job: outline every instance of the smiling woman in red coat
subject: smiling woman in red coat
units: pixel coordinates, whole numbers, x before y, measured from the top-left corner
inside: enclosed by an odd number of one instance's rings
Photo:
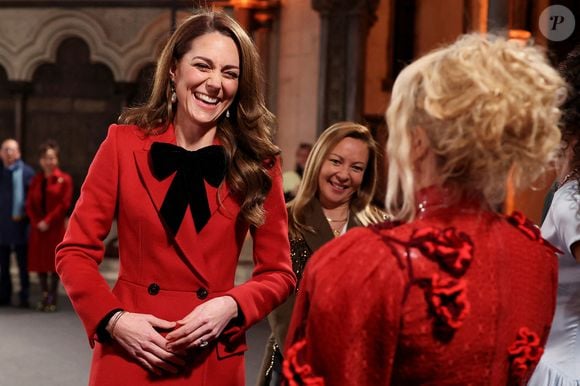
[[[285,300],[294,289],[296,279],[292,271],[287,234],[287,221],[278,156],[279,150],[272,142],[273,116],[264,105],[258,54],[249,36],[233,19],[221,12],[200,11],[183,22],[168,40],[158,61],[151,96],[145,105],[124,111],[119,124],[111,126],[91,165],[64,239],[57,249],[57,270],[77,312],[85,326],[91,344],[95,347],[90,378],[90,385],[163,385],[232,386],[244,384],[245,331]],[[103,241],[115,216],[118,222],[120,266],[118,280],[112,291],[97,270],[104,256]],[[255,267],[250,281],[234,287],[237,263],[248,229],[252,235]]]
[[[28,253],[28,267],[30,272],[37,272],[42,293],[42,298],[38,304],[37,309],[41,311],[50,312],[56,311],[57,294],[59,279],[55,269],[55,248],[62,241],[65,231],[65,219],[72,200],[73,185],[71,176],[59,169],[59,146],[53,141],[48,141],[40,146],[40,162],[41,171],[33,178],[28,192],[26,204],[26,211],[31,223]]]

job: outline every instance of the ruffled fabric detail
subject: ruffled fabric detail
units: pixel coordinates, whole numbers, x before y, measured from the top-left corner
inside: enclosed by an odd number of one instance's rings
[[[467,298],[467,290],[465,280],[461,279],[447,278],[443,278],[438,274],[434,274],[431,279],[425,287],[425,296],[432,312],[435,316],[437,320],[437,324],[445,325],[454,330],[460,328],[464,321],[470,310],[470,304]]]
[[[507,217],[508,223],[512,224],[528,237],[532,240],[540,242],[542,244],[552,251],[552,252],[561,254],[564,253],[544,239],[541,235],[540,228],[519,211],[514,211],[511,215]]]
[[[463,232],[458,232],[453,228],[448,228],[440,230],[430,227],[420,229],[415,230],[411,238],[411,246],[419,249],[423,255],[430,259],[438,262],[444,270],[455,276],[460,276],[464,274],[468,268],[473,258],[473,243],[467,234]]]
[[[285,358],[283,362],[282,370],[287,386],[324,386],[324,379],[313,374],[312,368],[308,363],[300,364],[300,352],[303,350],[307,343],[306,339],[302,339],[293,344],[287,351]]]
[[[518,332],[517,338],[512,345],[508,348],[511,364],[511,374],[518,381],[526,379],[530,372],[538,363],[544,351],[540,343],[540,339],[537,334],[526,327],[522,327]]]
[[[424,292],[429,311],[434,318],[433,329],[434,337],[442,341],[447,341],[451,339],[457,329],[461,327],[470,311],[470,303],[467,296],[467,281],[461,278],[467,271],[473,259],[474,247],[472,240],[466,233],[458,231],[452,227],[441,229],[433,227],[424,227],[413,231],[408,241],[398,239],[388,234],[379,233],[379,228],[374,229],[389,247],[397,259],[401,267],[412,266],[413,262],[411,258],[410,249],[417,250],[428,259],[437,263],[445,273],[452,277],[436,273],[429,277],[416,277],[413,269],[408,269],[410,285],[418,285]]]

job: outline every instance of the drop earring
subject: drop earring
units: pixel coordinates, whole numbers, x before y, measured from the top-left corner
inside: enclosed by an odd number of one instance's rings
[[[172,104],[175,104],[177,101],[177,97],[174,84],[171,81],[171,95],[170,100]]]
[[[230,113],[229,109],[227,110],[226,111],[226,115],[225,113],[226,118],[230,119],[228,118],[230,118]]]

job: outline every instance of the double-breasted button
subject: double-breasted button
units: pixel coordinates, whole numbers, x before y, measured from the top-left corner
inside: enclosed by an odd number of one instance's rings
[[[148,289],[148,293],[153,296],[158,294],[160,290],[159,284],[153,283],[149,285]]]
[[[201,300],[205,299],[208,295],[208,292],[206,288],[200,287],[196,292],[197,297]]]

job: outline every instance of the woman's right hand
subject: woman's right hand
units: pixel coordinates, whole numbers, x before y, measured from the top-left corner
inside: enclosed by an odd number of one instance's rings
[[[107,330],[116,341],[141,365],[146,369],[151,372],[158,375],[162,375],[164,371],[174,374],[178,373],[185,364],[183,357],[185,353],[181,352],[174,352],[166,350],[167,344],[167,340],[155,329],[173,329],[177,323],[160,319],[152,315],[135,313],[124,312],[115,322],[116,315],[111,318],[107,327]]]

